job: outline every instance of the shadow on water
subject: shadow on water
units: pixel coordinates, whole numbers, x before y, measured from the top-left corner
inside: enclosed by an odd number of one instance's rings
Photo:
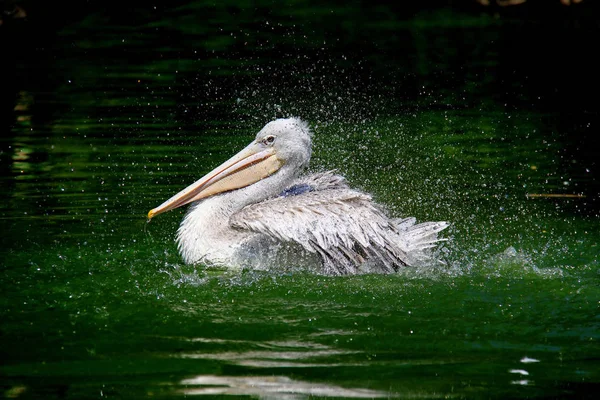
[[[306,2],[239,4],[178,1],[168,6],[116,6],[116,2],[87,3],[68,15],[42,2],[22,2],[28,17],[0,24],[0,36],[10,77],[0,93],[1,262],[2,266],[0,388],[8,398],[61,398],[229,395],[269,398],[382,397],[586,397],[598,388],[598,231],[597,126],[598,63],[589,41],[598,34],[593,5],[552,9],[550,16],[540,14],[539,3],[519,9],[480,8],[475,5],[431,6],[350,3],[325,7]],[[296,271],[232,271],[182,265],[173,238],[184,211],[179,209],[146,224],[146,212],[242,148],[266,121],[291,114],[307,118],[316,133],[312,170],[338,169],[355,186],[370,193],[394,215],[453,222],[437,255],[445,264],[408,269],[392,276],[325,277]]]

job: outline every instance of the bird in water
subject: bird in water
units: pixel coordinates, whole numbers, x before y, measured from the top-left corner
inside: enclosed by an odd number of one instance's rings
[[[185,262],[260,269],[289,265],[306,267],[320,273],[331,275],[343,275],[365,273],[392,273],[403,267],[416,265],[431,258],[431,249],[444,239],[438,239],[438,233],[448,226],[448,222],[428,222],[417,224],[415,218],[393,219],[388,216],[369,194],[350,188],[344,178],[332,171],[301,175],[308,165],[311,155],[312,133],[307,123],[297,118],[273,120],[259,131],[254,141],[234,156],[197,181],[149,212],[148,219],[187,204],[191,204],[177,232],[178,248]]]

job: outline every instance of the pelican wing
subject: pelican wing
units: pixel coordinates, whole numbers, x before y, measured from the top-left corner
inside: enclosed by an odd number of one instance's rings
[[[343,180],[339,181],[333,173],[325,173],[317,177],[318,187],[323,190],[306,190],[296,195],[285,195],[247,206],[230,217],[230,224],[235,227],[269,235],[282,241],[300,243],[307,251],[319,253],[323,261],[326,274],[351,274],[359,272],[359,266],[372,259],[382,272],[392,272],[409,263],[407,256],[398,245],[400,239],[396,224],[385,216],[376,206],[368,194],[348,189]],[[294,186],[314,184],[315,179],[298,180]]]
[[[340,175],[336,174],[334,170],[329,171],[307,175],[296,180],[294,185],[307,185],[313,187],[314,191],[330,189],[350,189],[344,177]]]

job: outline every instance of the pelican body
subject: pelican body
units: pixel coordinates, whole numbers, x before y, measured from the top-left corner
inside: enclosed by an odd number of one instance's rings
[[[148,213],[149,220],[161,213],[192,203],[177,232],[178,247],[184,262],[262,269],[278,266],[302,266],[328,275],[341,275],[371,272],[392,273],[402,267],[415,265],[430,257],[430,249],[443,239],[438,239],[437,234],[449,225],[445,222],[429,222],[417,224],[414,218],[396,219],[388,218],[370,195],[350,188],[342,177],[331,171],[300,176],[310,162],[312,133],[307,123],[297,118],[271,121],[257,134],[255,140],[240,152],[205,176]]]

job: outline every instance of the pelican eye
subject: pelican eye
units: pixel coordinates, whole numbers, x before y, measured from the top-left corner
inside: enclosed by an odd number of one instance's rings
[[[269,135],[264,138],[262,142],[266,145],[272,145],[275,140],[275,136],[271,135]]]

